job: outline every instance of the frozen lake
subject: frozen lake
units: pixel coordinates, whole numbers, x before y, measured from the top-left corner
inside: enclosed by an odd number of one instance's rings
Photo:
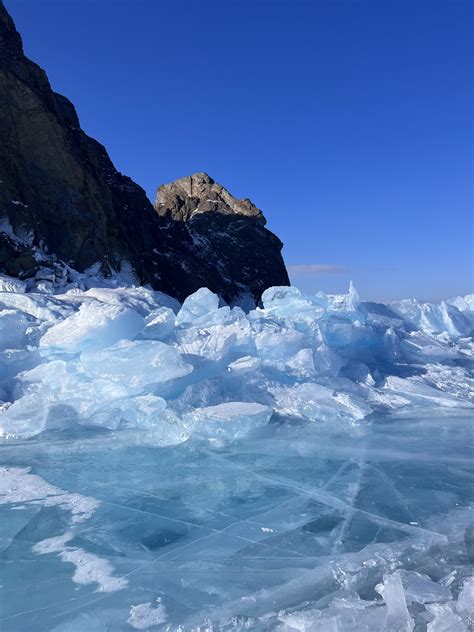
[[[213,449],[198,439],[171,447],[134,446],[134,435],[97,433],[3,446],[1,461],[17,479],[17,495],[1,506],[2,580],[2,630],[23,632],[154,629],[185,630],[408,630],[412,619],[421,631],[439,610],[456,621],[456,599],[469,575],[474,549],[471,503],[473,499],[471,418],[464,414],[441,416],[435,408],[430,416],[411,418],[382,417],[358,426],[273,419],[269,425],[227,447]],[[401,578],[407,606],[402,608],[393,594],[394,628],[387,623],[388,608],[376,588],[384,579],[393,592],[389,577]],[[58,539],[48,549],[45,540]]]
[[[465,632],[473,628],[474,581],[470,576],[474,556],[473,497],[473,296],[432,305],[411,300],[385,305],[361,302],[353,286],[347,295],[303,295],[295,288],[271,288],[264,293],[263,307],[249,312],[219,304],[219,298],[203,288],[180,304],[158,292],[138,287],[112,287],[95,279],[80,279],[69,287],[33,286],[6,278],[0,279],[0,625],[2,632],[120,632],[142,630],[177,632],[236,630],[291,632]]]

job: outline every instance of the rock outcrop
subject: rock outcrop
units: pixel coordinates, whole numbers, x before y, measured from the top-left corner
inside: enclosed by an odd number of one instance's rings
[[[275,285],[290,285],[280,252],[283,245],[276,236],[265,228],[266,221],[261,211],[247,199],[238,200],[205,173],[198,173],[158,187],[155,208],[157,213],[171,221],[176,231],[180,227],[192,241],[193,261],[207,268],[208,287],[221,287],[216,292],[225,296],[227,292],[226,287],[231,287],[235,297],[250,295],[257,302],[265,288]]]
[[[265,225],[266,221],[261,211],[248,199],[238,200],[228,192],[224,187],[217,183],[205,173],[197,173],[193,175],[181,178],[171,183],[160,186],[157,190],[155,208],[158,214],[169,217],[176,221],[187,221],[198,214],[209,212],[232,216],[240,216],[253,219],[261,225]]]
[[[205,174],[196,174],[159,188],[155,210],[142,188],[116,170],[104,147],[82,131],[74,106],[64,97],[53,91],[43,70],[24,55],[21,39],[1,0],[0,2],[0,270],[20,278],[30,277],[46,266],[61,268],[61,261],[81,272],[97,263],[104,275],[131,269],[141,283],[147,283],[180,299],[202,286],[206,286],[229,302],[237,302],[245,295],[258,301],[263,290],[270,285],[289,284],[281,254],[282,243],[266,228],[263,214],[248,200],[237,200]]]

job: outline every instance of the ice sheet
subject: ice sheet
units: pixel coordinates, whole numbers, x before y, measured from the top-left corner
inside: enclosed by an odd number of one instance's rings
[[[472,462],[473,440],[472,300],[457,298],[437,306],[406,301],[388,306],[361,301],[353,286],[347,295],[305,295],[295,288],[271,288],[264,293],[263,306],[246,314],[239,308],[229,308],[204,288],[181,305],[147,288],[101,286],[78,277],[76,285],[52,294],[2,278],[0,289],[0,450],[0,547],[1,553],[0,627],[11,632],[165,630],[172,632],[236,630],[325,632],[467,631],[473,627],[473,583],[470,570],[474,555]]]

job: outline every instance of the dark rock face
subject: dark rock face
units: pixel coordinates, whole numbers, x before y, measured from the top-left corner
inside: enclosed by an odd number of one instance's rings
[[[226,286],[233,288],[234,296],[249,294],[258,301],[264,289],[273,285],[290,285],[280,252],[283,245],[278,238],[264,227],[266,221],[261,211],[247,199],[238,200],[205,173],[198,173],[158,187],[155,205],[156,212],[161,216],[168,218],[175,228],[180,227],[191,238],[195,261],[199,260],[207,270],[206,276],[213,279],[210,288],[220,286],[222,295]]]
[[[289,284],[281,253],[282,243],[264,227],[265,220],[261,212],[248,200],[237,200],[205,174],[198,174],[159,188],[156,212],[142,188],[115,169],[104,147],[82,131],[73,105],[64,97],[53,91],[43,70],[24,56],[21,39],[1,0],[0,2],[0,269],[12,276],[31,277],[44,262],[44,254],[82,271],[98,262],[104,275],[130,266],[140,281],[181,299],[201,286],[206,286],[231,303],[246,293],[258,301],[263,290],[268,286]]]

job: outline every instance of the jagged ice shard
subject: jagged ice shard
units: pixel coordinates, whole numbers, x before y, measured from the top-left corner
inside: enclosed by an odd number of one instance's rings
[[[2,276],[0,280],[0,460],[1,630],[51,632],[152,630],[189,631],[246,630],[292,632],[468,631],[474,622],[474,581],[469,574],[474,555],[472,480],[474,385],[472,361],[474,318],[472,295],[437,304],[402,301],[386,305],[360,301],[353,286],[344,296],[305,295],[293,287],[272,287],[263,294],[262,307],[246,313],[238,307],[230,308],[204,287],[181,304],[146,287],[121,287],[117,279],[95,281],[77,276],[75,282],[55,289]]]

